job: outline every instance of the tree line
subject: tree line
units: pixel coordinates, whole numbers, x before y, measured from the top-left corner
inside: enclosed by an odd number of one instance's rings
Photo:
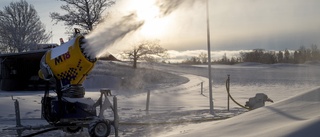
[[[298,50],[291,51],[291,53],[287,48],[283,51],[267,51],[263,49],[255,49],[250,52],[241,52],[240,55],[242,62],[254,62],[266,64],[285,63],[301,64],[306,62],[309,61],[320,61],[320,50],[319,50],[317,45],[313,44],[309,47],[311,48],[306,48],[305,46],[301,46]]]
[[[319,50],[317,45],[316,44],[312,44],[309,49],[304,46],[302,46],[298,49],[293,51],[288,51],[290,50],[286,49],[283,51],[269,51],[262,49],[253,49],[252,51],[248,52],[240,52],[240,56],[238,57],[234,57],[228,58],[226,54],[226,53],[219,59],[212,61],[213,64],[226,64],[230,65],[238,63],[247,62],[253,62],[266,64],[285,63],[301,64],[306,62],[309,61],[320,61],[320,50]],[[185,64],[207,64],[208,59],[207,58],[207,54],[201,52],[198,56],[190,57],[180,63]]]

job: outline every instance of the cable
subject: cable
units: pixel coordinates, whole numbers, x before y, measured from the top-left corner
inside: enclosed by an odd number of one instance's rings
[[[229,83],[229,77],[226,81],[226,88],[228,95],[234,103],[235,103],[239,106],[248,110],[252,110],[251,109],[242,105],[235,100],[231,95],[229,90],[230,84],[229,85],[230,81]]]
[[[47,132],[55,130],[56,130],[60,129],[58,128],[54,127],[56,128],[52,128],[44,130],[34,133],[27,135],[21,137],[30,137],[41,134]]]

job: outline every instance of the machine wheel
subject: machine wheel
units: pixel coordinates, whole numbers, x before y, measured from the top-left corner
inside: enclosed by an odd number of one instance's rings
[[[89,125],[88,130],[88,131],[90,135],[90,137],[108,137],[110,133],[111,129],[109,120],[104,120],[100,119],[98,120],[93,122]]]
[[[82,128],[82,127],[73,126],[75,127],[66,127],[64,130],[65,132],[70,133],[75,133],[79,132]]]

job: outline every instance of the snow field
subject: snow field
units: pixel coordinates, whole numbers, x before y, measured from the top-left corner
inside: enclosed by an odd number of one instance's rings
[[[127,137],[156,136],[253,136],[289,136],[300,135],[306,131],[310,132],[309,136],[316,135],[320,135],[319,132],[307,131],[313,128],[319,123],[319,90],[316,88],[319,83],[319,66],[315,65],[270,65],[244,64],[230,67],[222,65],[214,66],[213,93],[215,115],[209,114],[209,107],[207,69],[198,67],[161,64],[141,65],[147,68],[151,68],[156,71],[148,71],[144,70],[140,72],[123,67],[113,67],[119,65],[106,62],[100,62],[84,84],[87,88],[86,93],[86,97],[90,97],[96,101],[100,95],[99,88],[111,88],[112,94],[117,96],[118,100],[118,107],[120,119],[120,136]],[[11,95],[20,102],[20,110],[23,125],[46,124],[45,120],[40,120],[41,98],[43,95],[43,91],[23,91],[12,92],[0,91],[0,108],[4,111],[0,111],[0,129],[15,126],[13,102]],[[230,111],[227,111],[227,95],[225,82],[229,73],[231,76],[230,91],[232,96],[241,104],[245,104],[246,101],[257,93],[265,93],[276,103],[266,103],[266,107],[260,108],[249,112],[230,101]],[[85,128],[84,131],[76,134],[68,134],[61,131],[53,131],[40,136],[73,136],[84,137],[88,136]],[[146,110],[147,91],[150,90],[150,102],[148,114]],[[11,132],[2,130],[0,133],[5,136],[15,136],[15,132]],[[128,86],[123,86],[123,76],[127,80],[131,77],[135,80],[127,82]],[[113,116],[109,109],[104,115],[111,118]],[[155,78],[148,78],[142,74],[150,74],[153,76],[160,76]],[[174,76],[167,73],[162,73],[156,70],[173,73],[180,76]],[[200,83],[203,82],[203,94],[200,93],[201,88]],[[134,88],[129,87],[138,83],[140,84]],[[215,121],[215,119],[223,119],[228,118],[230,119]],[[32,131],[26,131],[26,133],[32,133]]]

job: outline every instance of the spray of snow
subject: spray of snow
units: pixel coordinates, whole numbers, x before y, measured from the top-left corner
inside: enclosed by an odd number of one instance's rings
[[[101,24],[91,33],[86,37],[88,45],[84,46],[85,48],[85,53],[90,56],[93,57],[98,57],[105,53],[106,51],[111,45],[120,40],[131,32],[133,32],[140,28],[144,23],[143,21],[138,21],[136,13],[131,13],[131,14],[124,16],[120,17],[112,17],[112,20],[105,22]]]
[[[174,11],[182,7],[186,6],[190,6],[194,4],[196,0],[156,0],[156,5],[159,7],[160,11],[160,16],[165,16],[170,14]],[[202,2],[205,0],[199,0],[198,1]]]
[[[85,47],[85,54],[91,57],[99,57],[106,54],[112,45],[121,41],[126,37],[133,38],[136,33],[139,29],[143,28],[148,20],[153,20],[150,18],[161,18],[166,16],[170,14],[174,11],[186,5],[192,5],[196,0],[187,0],[189,1],[181,0],[155,0],[152,2],[148,1],[146,2],[136,1],[132,3],[139,3],[130,10],[132,11],[127,11],[126,7],[121,5],[117,7],[117,11],[113,11],[111,15],[109,14],[108,18],[104,22],[100,24],[90,33],[86,36],[87,44],[83,47]],[[156,7],[158,8],[157,12],[147,18],[143,15],[138,14],[149,14],[153,12],[144,10],[151,10],[145,7]],[[124,1],[127,5],[129,3]],[[158,28],[155,26],[151,28]],[[131,37],[126,35],[131,35]]]

